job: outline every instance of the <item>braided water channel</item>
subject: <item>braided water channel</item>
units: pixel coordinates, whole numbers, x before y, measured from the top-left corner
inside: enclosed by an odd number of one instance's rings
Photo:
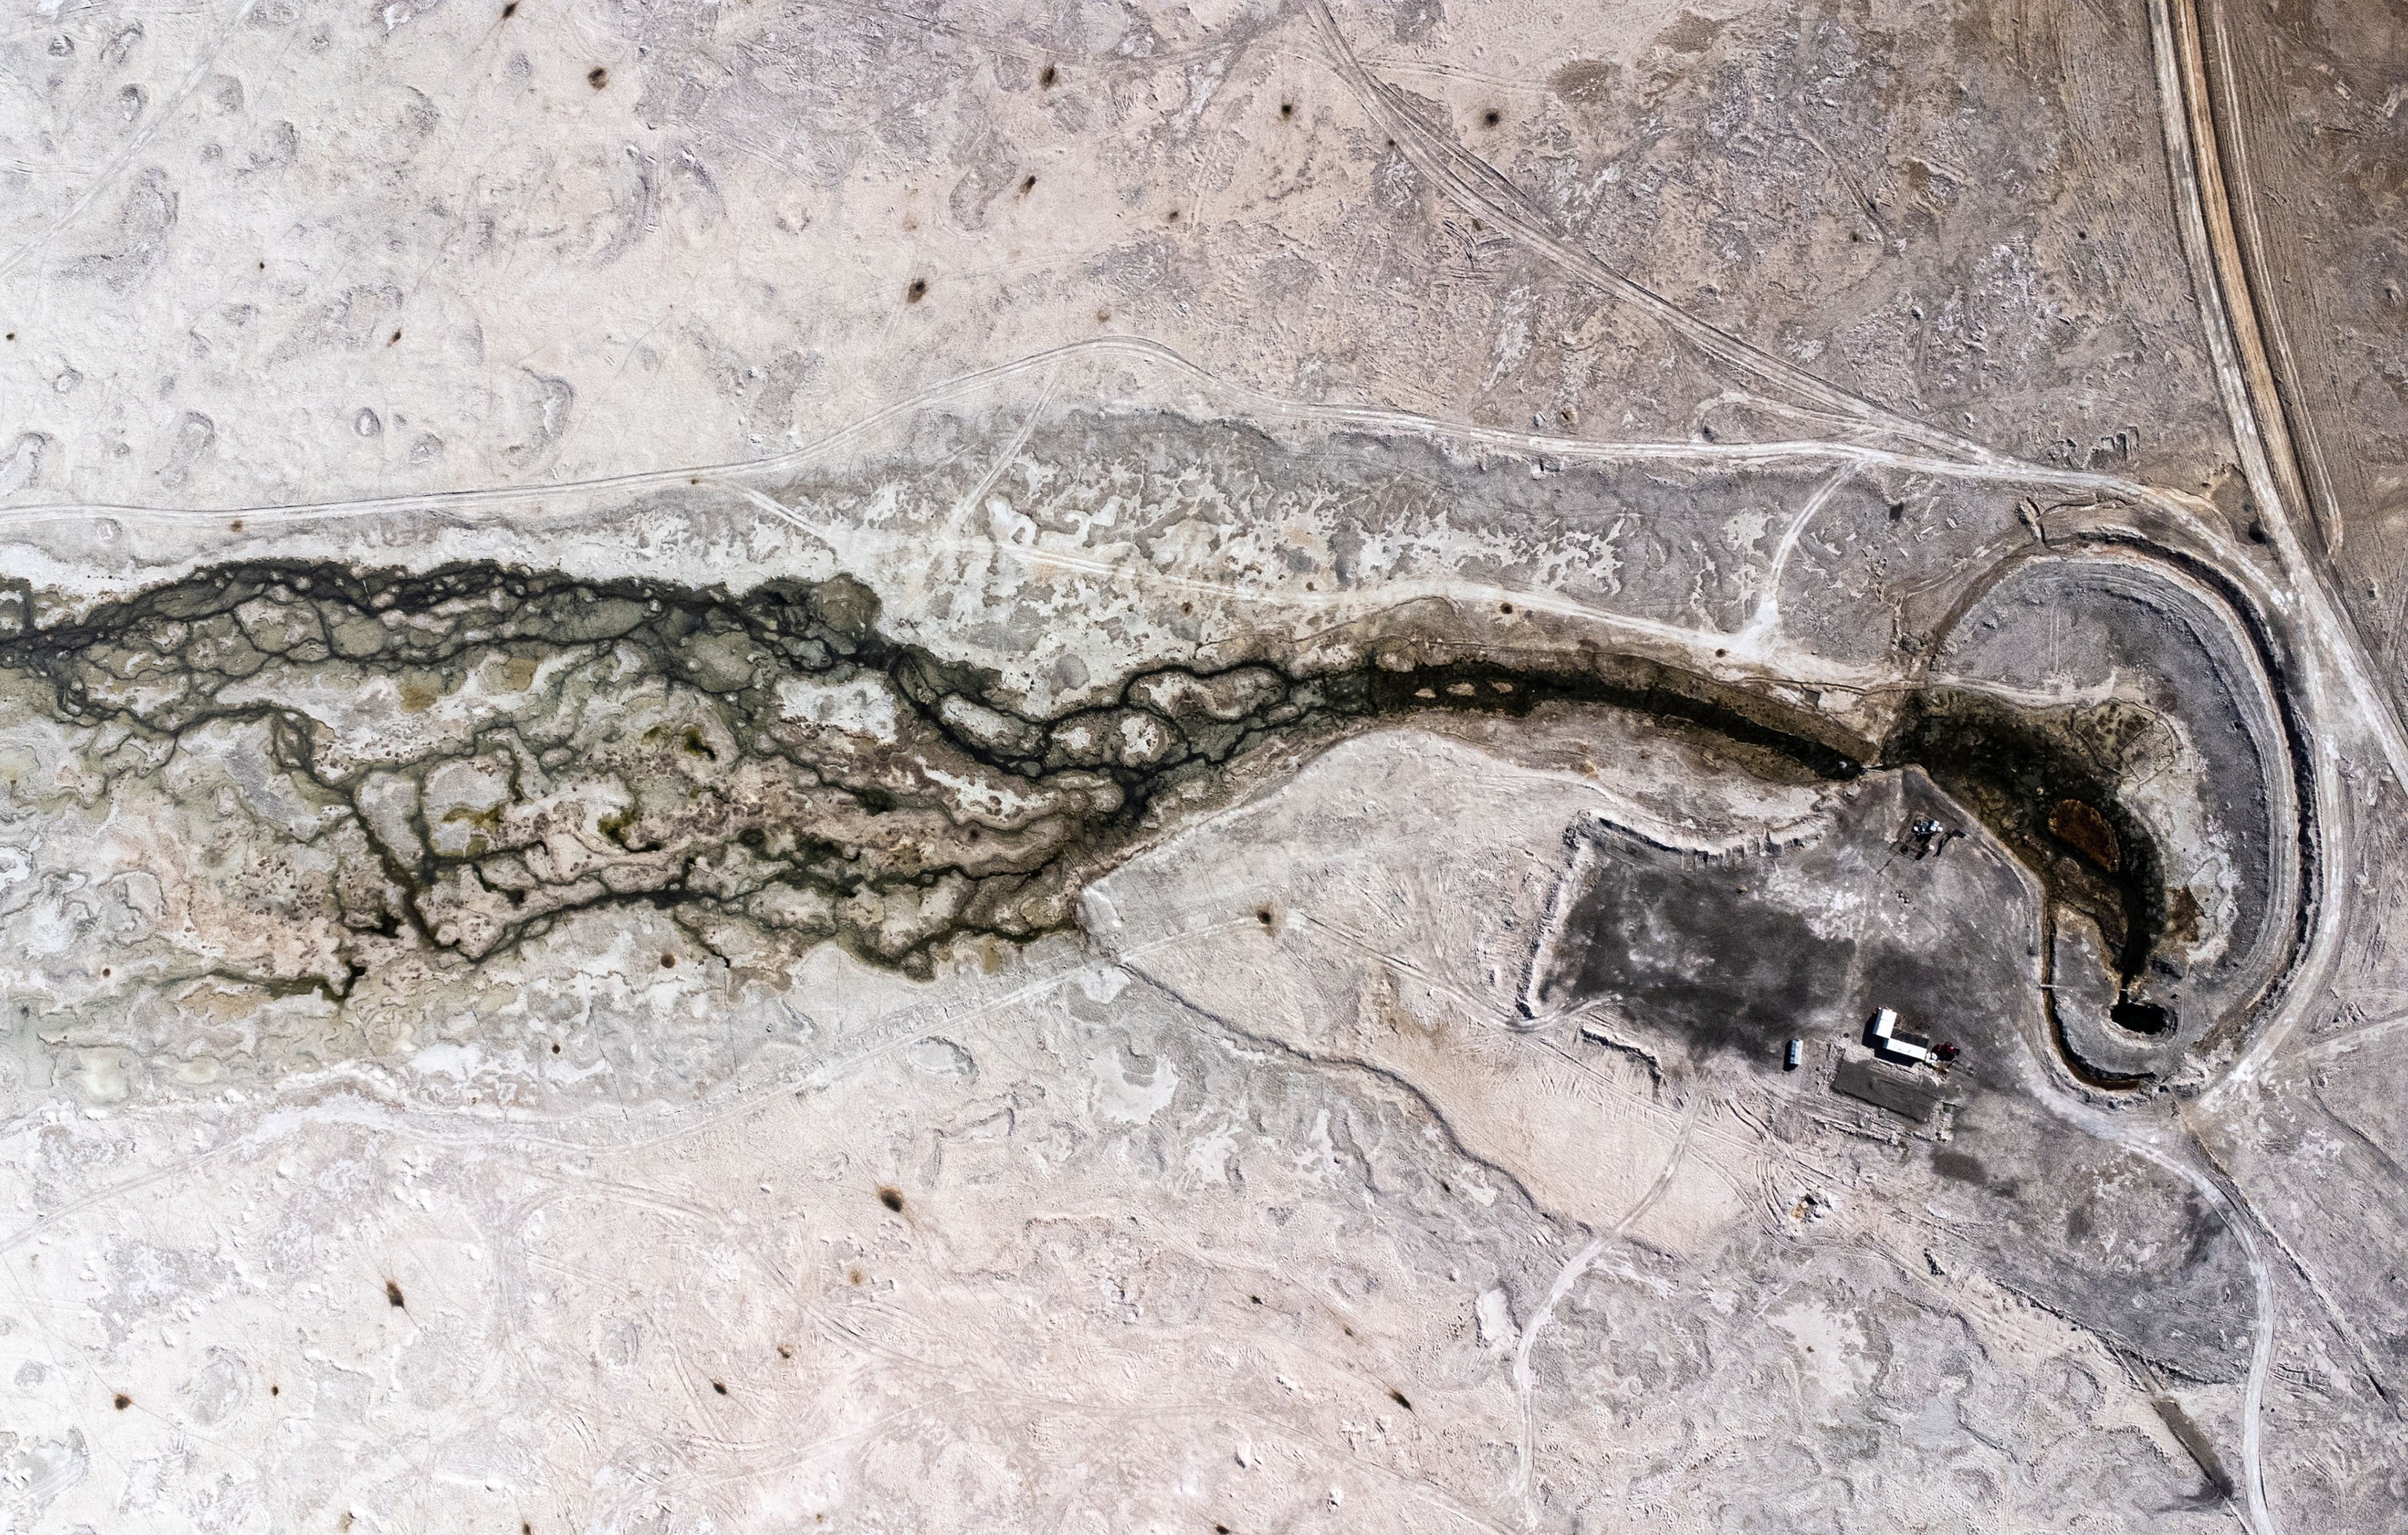
[[[1431,627],[1335,670],[1276,654],[1212,671],[1167,667],[1126,678],[1111,700],[1043,719],[1017,712],[991,675],[887,637],[874,594],[855,581],[772,581],[738,594],[638,581],[600,582],[474,563],[415,575],[298,561],[224,565],[48,623],[22,588],[0,641],[0,710],[69,734],[81,800],[180,843],[226,917],[200,973],[340,1002],[366,972],[402,961],[475,966],[552,931],[572,913],[614,906],[652,907],[720,954],[836,943],[867,961],[925,976],[945,945],[968,934],[1018,942],[1071,925],[1082,885],[1144,844],[1355,730],[1439,710],[1519,715],[1547,705],[1612,706],[1670,723],[1761,774],[1836,782],[1874,768],[1921,767],[2033,868],[2056,898],[2097,921],[2128,983],[2173,922],[2150,827],[2118,795],[2119,743],[2137,724],[2020,708],[1955,689],[1904,695],[1885,739],[1867,739],[1762,691],[1586,646],[1474,654]],[[15,799],[62,787],[26,781],[31,757],[8,772]]]

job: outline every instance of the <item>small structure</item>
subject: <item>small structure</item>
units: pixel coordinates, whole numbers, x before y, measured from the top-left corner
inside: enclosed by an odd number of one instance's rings
[[[1950,841],[1962,836],[1961,832],[1926,815],[1913,823],[1910,831],[1914,856],[1919,859],[1942,854]]]
[[[1802,1063],[1802,1039],[1791,1038],[1786,1043],[1784,1064],[1784,1070],[1797,1070]]]
[[[1878,1054],[1893,1060],[1935,1067],[1940,1066],[1940,1059],[1928,1038],[1899,1031],[1896,1011],[1885,1007],[1876,1011],[1868,1031],[1867,1041]]]

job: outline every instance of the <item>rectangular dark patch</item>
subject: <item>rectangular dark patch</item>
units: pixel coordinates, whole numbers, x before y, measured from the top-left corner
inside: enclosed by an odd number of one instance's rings
[[[1865,1060],[1843,1060],[1832,1075],[1832,1090],[1890,1112],[1919,1125],[1928,1121],[1943,1097],[1939,1087]]]

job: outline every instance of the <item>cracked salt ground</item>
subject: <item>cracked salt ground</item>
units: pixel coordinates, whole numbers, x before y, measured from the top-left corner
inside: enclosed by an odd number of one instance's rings
[[[2213,0],[1821,10],[1315,0],[1274,8],[992,0],[922,16],[776,0],[697,9],[566,1],[172,8],[34,6],[0,40],[0,1528],[15,1530],[1934,1530],[2374,1532],[2403,1523],[2402,813],[2396,468],[2400,29],[2364,0],[2249,12]]]
[[[1144,672],[1114,702],[1038,721],[996,707],[994,680],[882,638],[874,595],[853,581],[760,586],[741,598],[638,584],[609,588],[478,566],[420,577],[361,577],[324,565],[228,567],[0,641],[0,665],[20,675],[29,727],[93,765],[93,785],[49,802],[87,816],[77,868],[99,868],[129,948],[97,994],[121,1008],[150,992],[304,997],[385,1012],[424,978],[515,954],[584,913],[647,910],[666,920],[663,970],[686,957],[765,975],[820,940],[925,977],[937,944],[970,936],[1020,940],[1066,925],[1082,882],[1245,783],[1382,715],[1469,709],[1520,715],[1549,701],[1617,696],[1725,727],[1829,774],[1857,769],[1831,746],[1761,724],[1766,702],[1678,680],[1629,685],[1556,665],[1515,671],[1459,663],[1292,678],[1266,666]],[[2154,943],[2154,843],[2118,806],[2129,869],[2120,890],[2093,874],[2062,895],[2122,938],[2126,975]],[[1998,758],[2114,808],[2112,744],[2068,778],[2028,744]],[[2031,839],[2020,783],[1992,790],[2008,834]],[[49,827],[44,867],[56,870],[79,816],[59,814]],[[174,910],[148,865],[176,868]],[[1932,727],[1916,723],[1900,739],[1927,750]]]
[[[1667,1054],[1707,1022],[1618,991],[1612,1015],[1550,1002],[1553,973],[1582,974],[1584,936],[1627,926],[1580,896],[1620,889],[1621,869],[1562,855],[1599,836],[1638,835],[1618,858],[1724,858],[1751,846],[1783,858],[1794,899],[1856,876],[1793,862],[1842,802],[1873,839],[1855,857],[1895,858],[1896,829],[1952,807],[1874,796],[1828,744],[1767,730],[1762,702],[1566,671],[1411,667],[1294,679],[1270,667],[1141,675],[1111,704],[1045,720],[1014,715],[985,679],[884,641],[857,583],[762,587],[741,598],[468,568],[421,578],[360,578],[325,566],[232,568],[22,632],[7,643],[30,739],[74,732],[110,838],[139,815],[243,827],[212,866],[205,832],[156,833],[150,845],[202,847],[126,925],[90,1020],[46,1053],[87,1104],[122,1103],[351,1056],[406,1061],[416,1098],[555,1114],[600,1087],[758,1083],[808,1063],[804,1100],[832,1103],[891,1059],[921,1084],[982,1084],[989,1096],[962,1130],[884,1154],[879,1201],[925,1233],[947,1161],[1016,1140],[1045,1094],[1009,1023],[963,1029],[954,1007],[872,985],[851,954],[946,989],[979,970],[1005,1019],[1060,986],[1062,950],[975,948],[1047,928],[998,902],[935,935],[838,925],[832,898],[797,919],[797,893],[924,891],[975,874],[1020,895],[1051,862],[1083,874],[1053,886],[1116,966],[1079,973],[1062,1001],[1088,1030],[1078,1113],[1104,1136],[1153,1136],[1197,1118],[1195,1057],[1127,1029],[1131,1008],[1167,1007],[1237,1048],[1363,1080],[1469,1160],[1434,1180],[1442,1200],[1611,1230],[1666,1252],[1698,1252],[1744,1219],[1729,1127],[1698,1118],[1727,1068],[1665,1069]],[[1506,1347],[1520,1420],[1514,1497],[1538,1503],[1550,1327],[1606,1249],[1576,1241],[1526,1323],[1484,1298],[1471,1307],[1479,1347]],[[1403,896],[1398,911],[1499,917],[1494,936],[1440,927],[1382,937],[1373,868],[1446,839],[1434,803],[1454,837],[1519,817],[1518,896],[1501,900],[1493,852],[1462,865],[1474,882]],[[2113,1298],[2167,1275],[2068,1255],[2026,1282],[2094,1327],[2213,1379],[2229,1375],[2229,1333],[2134,1329]],[[1209,1111],[1201,1140],[1148,1153],[1194,1187],[1246,1188],[1261,1131]],[[1317,1186],[1349,1179],[1353,1090],[1299,1120],[1292,1164]],[[2195,1320],[2224,1307],[2229,1268],[2211,1224],[2190,1238]],[[1427,734],[1360,733],[1390,718],[1541,762],[1573,749],[1581,768],[1520,769]],[[1215,959],[1226,933],[1316,956],[1284,983],[1246,953]],[[1460,1035],[1401,1021],[1487,994],[1489,1022]],[[1579,1054],[1599,1021],[1648,1068],[1637,1076]],[[1990,1145],[2034,1140],[2027,1110],[2003,1103],[1982,1121]],[[2011,861],[1997,850],[1914,866],[1945,881]],[[1352,1012],[1358,1041],[1332,1050],[1292,1033]],[[1181,889],[1173,932],[1148,935],[1149,888]],[[1607,1152],[1593,1116],[1618,1099],[1640,1109]],[[1283,850],[1278,888],[1239,872],[1264,845]],[[1785,762],[1790,786],[1753,786],[1731,762]],[[1383,1365],[1383,1391],[1426,1402],[1430,1384]],[[1232,775],[1210,796],[1175,795],[1180,771]],[[1120,1278],[1109,1286],[1131,1319],[1159,1304]],[[1197,836],[1240,859],[1227,874],[1197,863]],[[1293,882],[1325,858],[1340,882],[1321,896]],[[1663,717],[1578,699],[1661,700]],[[1536,1076],[1495,1051],[1544,1049]],[[1193,894],[1236,888],[1231,911]],[[210,1019],[267,1021],[264,1038]],[[1224,1000],[1197,978],[1240,979]],[[1266,994],[1306,1006],[1293,1024]],[[1041,808],[996,815],[1005,795]],[[2013,1052],[2012,1024],[1984,1042]]]

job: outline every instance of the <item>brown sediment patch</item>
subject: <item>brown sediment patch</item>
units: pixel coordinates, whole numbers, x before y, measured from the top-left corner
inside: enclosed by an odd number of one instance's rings
[[[2111,874],[2120,869],[2120,850],[2113,826],[2096,807],[2077,799],[2061,799],[2050,808],[2046,825],[2050,834],[2071,847],[2097,868]]]

